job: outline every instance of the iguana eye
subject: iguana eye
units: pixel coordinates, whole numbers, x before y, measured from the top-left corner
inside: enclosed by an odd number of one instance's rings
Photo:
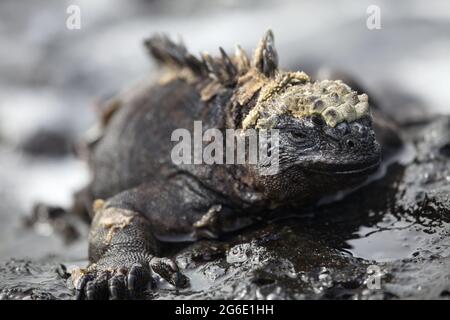
[[[302,132],[297,130],[290,130],[292,131],[288,131],[288,135],[289,139],[296,143],[306,143],[308,140],[308,138],[305,133]]]
[[[308,133],[306,132],[301,130],[295,129],[297,130],[290,130],[287,132],[287,136],[290,141],[298,147],[307,148],[314,146],[315,142],[314,136],[306,134]]]

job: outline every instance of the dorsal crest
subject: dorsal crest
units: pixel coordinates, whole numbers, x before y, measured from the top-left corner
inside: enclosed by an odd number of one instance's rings
[[[269,29],[264,35],[256,49],[254,54],[253,61],[253,66],[259,71],[268,77],[273,77],[278,68],[278,55],[276,49],[275,49],[273,32]]]
[[[209,87],[219,87],[217,86],[229,87],[238,83],[240,77],[250,72],[255,73],[260,73],[262,76],[270,78],[275,76],[278,69],[278,56],[274,44],[274,39],[272,31],[268,30],[261,39],[259,44],[256,48],[251,63],[248,54],[237,44],[234,55],[228,55],[222,47],[219,48],[220,56],[214,57],[205,52],[198,58],[189,52],[181,41],[177,43],[173,41],[164,35],[158,34],[145,41],[145,44],[151,56],[155,59],[158,64],[172,69],[175,73],[186,74],[186,71],[190,73],[191,77],[200,80],[208,78],[213,82]],[[206,95],[210,97],[213,95]]]

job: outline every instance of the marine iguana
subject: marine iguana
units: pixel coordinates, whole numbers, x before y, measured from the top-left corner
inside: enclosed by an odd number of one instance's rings
[[[189,53],[183,44],[173,42],[165,36],[156,35],[145,42],[151,57],[166,70],[157,81],[111,100],[101,116],[101,136],[88,144],[88,158],[93,180],[78,198],[77,206],[85,205],[92,218],[89,236],[89,267],[73,271],[71,279],[79,299],[130,298],[145,290],[152,281],[152,272],[156,272],[174,286],[188,286],[188,280],[179,270],[176,263],[160,252],[160,243],[180,239],[193,240],[208,237],[216,237],[264,219],[271,212],[281,212],[286,208],[299,208],[314,203],[322,197],[362,184],[379,166],[381,149],[376,139],[367,94],[355,91],[340,80],[313,81],[306,73],[280,70],[272,32],[268,30],[262,38],[251,59],[241,47],[237,46],[235,55],[230,56],[220,47],[220,57],[213,57],[206,53],[199,58]],[[201,119],[204,128],[255,130],[279,129],[279,170],[273,175],[262,174],[251,164],[187,164],[175,165],[171,158],[171,133],[178,128],[193,130],[193,122]]]

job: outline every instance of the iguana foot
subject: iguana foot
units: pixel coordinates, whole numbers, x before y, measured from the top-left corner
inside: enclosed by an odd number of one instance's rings
[[[184,287],[188,285],[188,279],[179,270],[178,266],[171,259],[154,257],[147,255],[138,255],[130,253],[127,257],[122,257],[119,262],[116,256],[108,256],[101,259],[96,263],[91,264],[88,268],[84,269],[78,268],[73,271],[69,280],[75,289],[75,298],[91,300],[98,299],[132,299],[139,298],[146,290],[155,288],[156,282],[154,278],[154,273],[158,274],[164,279],[176,287]]]

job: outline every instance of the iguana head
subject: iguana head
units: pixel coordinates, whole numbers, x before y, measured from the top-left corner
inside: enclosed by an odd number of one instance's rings
[[[380,148],[374,133],[367,95],[353,90],[340,80],[332,80],[312,81],[304,72],[286,72],[278,70],[274,54],[267,55],[263,52],[274,52],[272,33],[268,32],[265,36],[255,54],[253,69],[239,79],[241,88],[247,88],[238,92],[237,99],[244,100],[243,108],[248,110],[242,118],[242,129],[277,129],[279,134],[278,155],[278,169],[274,175],[258,175],[258,171],[254,171],[265,193],[270,197],[279,200],[290,200],[302,202],[354,187],[362,182],[377,169],[380,161]],[[257,88],[257,92],[249,100],[248,88]],[[258,64],[255,59],[261,60]],[[241,97],[246,96],[247,101]]]
[[[351,122],[343,121],[331,127],[321,116],[313,115],[300,118],[285,113],[276,117],[273,128],[278,130],[279,134],[277,171],[272,175],[259,174],[260,170],[254,172],[266,195],[274,200],[290,200],[302,202],[309,200],[314,200],[330,194],[352,188],[365,181],[368,176],[378,168],[380,160],[380,147],[376,140],[371,122],[371,118],[367,115]]]

